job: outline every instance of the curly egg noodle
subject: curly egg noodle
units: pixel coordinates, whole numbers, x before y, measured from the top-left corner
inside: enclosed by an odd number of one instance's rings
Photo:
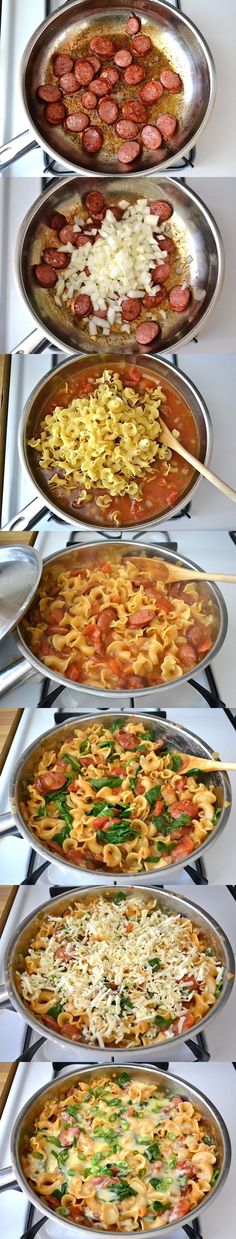
[[[218,1153],[212,1131],[195,1105],[178,1095],[171,1095],[170,1083],[166,1089],[128,1072],[115,1072],[110,1076],[96,1076],[70,1087],[64,1096],[52,1096],[46,1101],[34,1123],[32,1133],[25,1136],[21,1159],[23,1170],[31,1187],[36,1191],[44,1205],[66,1219],[85,1226],[103,1230],[126,1231],[156,1229],[184,1217],[199,1205],[210,1192],[220,1172]]]
[[[57,751],[47,748],[40,758],[22,799],[21,810],[25,822],[42,843],[75,865],[127,874],[162,868],[185,858],[200,847],[208,835],[213,832],[220,811],[216,797],[216,789],[210,780],[204,782],[200,772],[181,774],[182,757],[166,746],[147,725],[117,718],[108,728],[102,723],[88,723],[86,727],[76,729]]]
[[[197,665],[213,644],[216,628],[217,613],[209,592],[194,584],[168,586],[162,578],[165,573],[168,577],[168,567],[163,561],[143,555],[119,554],[102,558],[95,551],[87,549],[82,562],[75,550],[68,558],[53,561],[44,567],[39,588],[32,605],[22,623],[22,631],[31,650],[48,667],[69,679],[85,684],[110,690],[148,687],[176,679]]]
[[[86,904],[75,902],[60,914],[45,914],[30,945],[25,961],[25,969],[17,973],[18,988],[31,1011],[51,1028],[75,1041],[83,1041],[91,1045],[128,1047],[154,1044],[182,1033],[198,1022],[215,1003],[223,983],[223,966],[215,956],[210,942],[189,917],[173,914],[158,905],[158,900],[143,902],[120,891],[108,898],[101,895],[96,902],[88,898]]]
[[[63,470],[66,486],[69,478],[72,487],[82,481],[83,487],[77,504],[83,500],[96,483],[112,496],[128,494],[135,498],[139,493],[138,481],[158,457],[162,460],[168,460],[172,453],[159,441],[161,430],[158,414],[160,406],[166,399],[160,386],[150,392],[142,392],[124,384],[118,374],[105,370],[92,391],[71,401],[68,407],[56,407],[54,411],[46,416],[39,438],[30,440],[30,446],[40,453],[40,464],[42,468]],[[54,475],[50,478],[50,484],[61,483],[61,478]],[[100,498],[99,505],[104,507],[104,500]]]

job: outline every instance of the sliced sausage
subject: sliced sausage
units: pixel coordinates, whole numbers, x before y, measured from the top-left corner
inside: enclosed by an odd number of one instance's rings
[[[126,68],[132,64],[132,55],[128,49],[124,49],[120,48],[115,54],[114,59],[115,64],[120,68]]]
[[[103,135],[100,130],[92,126],[84,131],[82,138],[82,144],[87,153],[92,154],[98,153],[101,148],[103,141]]]
[[[81,232],[83,233],[76,233],[75,236],[75,244],[78,249],[82,247],[89,242],[91,244],[93,243],[94,239],[93,237],[92,239],[89,233]]]
[[[86,59],[78,59],[75,63],[74,69],[74,73],[77,81],[80,85],[88,85],[92,80],[94,76],[94,71],[92,63]]]
[[[67,115],[64,125],[65,129],[70,132],[79,133],[83,131],[87,127],[89,122],[87,114],[82,112],[78,113],[75,112]]]
[[[51,84],[43,84],[37,89],[37,94],[39,98],[46,102],[57,102],[61,99],[62,93],[59,87],[55,85]]]
[[[138,298],[128,298],[123,301],[122,306],[122,318],[124,321],[131,322],[138,318],[140,314],[141,310],[141,300]]]
[[[156,102],[160,98],[163,93],[163,86],[159,80],[150,79],[149,81],[144,84],[140,91],[140,94],[143,101],[147,106],[150,106]],[[158,122],[159,124],[159,117]]]
[[[151,39],[147,36],[140,34],[138,34],[132,38],[131,45],[131,49],[132,53],[141,57],[146,55],[151,50],[152,44]]]
[[[186,670],[191,668],[196,665],[197,660],[197,656],[196,652],[191,645],[184,641],[178,648],[177,656],[180,662]]]
[[[73,70],[74,64],[73,58],[68,54],[58,54],[53,61],[53,70],[55,75],[61,77],[63,74],[71,72]]]
[[[164,69],[160,75],[160,79],[163,86],[170,92],[175,92],[180,90],[182,86],[182,82],[180,76],[176,73],[168,69]]]
[[[121,137],[125,139],[129,139],[133,138],[137,136],[139,131],[138,125],[132,121],[122,119],[117,122],[116,131],[119,137]]]
[[[48,248],[43,251],[42,257],[45,263],[52,267],[56,269],[61,269],[66,268],[70,260],[70,254],[65,253],[55,248]]]
[[[107,98],[100,101],[98,109],[101,120],[108,125],[114,124],[117,119],[119,112],[118,103],[117,105],[116,101],[110,98]]]
[[[134,735],[125,731],[120,731],[116,732],[116,739],[118,743],[123,749],[128,750],[132,750],[137,748],[138,738]]]
[[[96,73],[98,73],[100,71],[101,67],[101,63],[99,59],[96,55],[89,55],[89,60],[93,66],[95,74]]]
[[[85,110],[89,112],[95,109],[97,104],[97,98],[94,92],[87,90],[89,91],[85,91],[81,97],[81,101],[82,105],[85,109]]]
[[[117,620],[117,613],[115,609],[111,606],[104,609],[101,613],[97,621],[96,628],[100,633],[104,633],[110,626],[113,620]]]
[[[68,94],[70,95],[76,93],[79,89],[79,84],[73,72],[69,73],[65,73],[60,79],[60,85],[62,90],[64,94]]]
[[[60,231],[67,222],[66,216],[59,212],[54,212],[54,213],[51,218],[50,222],[50,226],[53,231],[60,232]]]
[[[140,324],[136,330],[136,339],[139,345],[145,346],[151,343],[160,333],[160,328],[159,324],[153,321],[149,321]]]
[[[115,46],[111,39],[104,37],[94,37],[91,41],[89,46],[92,52],[95,52],[98,56],[105,57],[111,57],[115,52]]]
[[[105,204],[104,196],[101,192],[97,190],[98,191],[92,191],[87,194],[85,198],[85,202],[87,210],[88,210],[89,214],[96,215],[103,211]]]
[[[133,100],[125,103],[122,107],[122,112],[125,119],[134,121],[138,124],[144,124],[147,119],[147,113],[145,108],[142,102],[138,100]]]
[[[120,80],[118,70],[112,67],[107,67],[109,68],[104,68],[101,73],[101,77],[108,81],[111,85],[116,85],[119,81]]]
[[[93,93],[99,97],[103,97],[107,96],[110,92],[111,88],[111,84],[106,78],[100,77],[93,80]]]
[[[135,15],[131,15],[131,16],[128,20],[126,27],[126,31],[128,35],[132,36],[136,35],[139,31],[141,27],[141,20]]]
[[[47,105],[45,111],[45,115],[48,122],[52,125],[57,125],[61,123],[64,119],[66,115],[66,109],[64,104],[60,103],[51,103]]]
[[[33,269],[34,274],[37,281],[42,287],[47,288],[51,287],[56,284],[57,276],[55,270],[51,267],[45,263],[41,263],[34,266]]]
[[[91,299],[88,295],[84,294],[78,294],[75,299],[74,304],[74,312],[78,318],[82,318],[87,317],[93,312],[93,307]]]
[[[166,140],[171,139],[175,131],[177,123],[176,118],[170,114],[166,113],[162,113],[158,118],[158,127],[162,135]]]
[[[177,312],[182,312],[186,310],[189,304],[191,293],[189,288],[184,288],[178,285],[171,289],[169,297],[171,308]]]
[[[154,284],[161,284],[165,283],[165,280],[169,277],[170,271],[170,264],[168,260],[167,260],[161,264],[157,265],[152,272],[152,280]]]
[[[160,249],[168,253],[172,253],[175,251],[176,247],[171,237],[160,238],[160,240],[158,235],[157,234],[157,238],[159,249]]]
[[[54,790],[58,790],[64,786],[67,781],[67,776],[65,768],[63,769],[59,766],[55,770],[46,771],[36,779],[36,784],[39,791],[45,792],[49,792]]]
[[[125,70],[124,77],[126,84],[131,85],[135,85],[142,81],[145,75],[145,71],[142,65],[134,64],[131,63],[129,67]]]
[[[60,235],[60,240],[63,245],[68,243],[75,244],[77,234],[74,229],[74,225],[66,223],[60,230],[59,237]]]
[[[116,204],[110,204],[108,208],[112,213],[117,221],[120,221],[123,217],[124,212],[120,207],[115,205]],[[125,135],[120,135],[123,136]]]
[[[159,148],[162,142],[162,136],[159,132],[158,128],[154,125],[148,124],[142,129],[141,134],[142,139],[144,146],[149,149],[154,150]]]
[[[140,142],[131,140],[123,143],[118,152],[118,157],[119,161],[125,164],[131,163],[138,158],[141,150]]]
[[[155,616],[155,610],[151,608],[147,607],[143,607],[138,611],[133,614],[129,615],[128,624],[132,627],[145,627],[152,621]]]
[[[162,222],[166,221],[170,218],[173,213],[173,208],[170,202],[159,200],[153,200],[150,204],[150,209],[151,213],[157,215]]]
[[[148,309],[151,310],[160,304],[164,300],[167,295],[167,288],[163,285],[161,289],[157,293],[152,296],[146,293],[143,298],[143,306]]]

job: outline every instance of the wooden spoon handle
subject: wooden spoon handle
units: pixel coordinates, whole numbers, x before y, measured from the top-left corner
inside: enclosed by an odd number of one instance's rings
[[[210,581],[215,582],[219,581],[231,583],[236,583],[236,574],[203,572],[197,570],[193,571],[190,569],[182,568],[178,566],[170,565],[169,568],[169,581],[179,581],[183,580],[190,581],[203,581],[208,582]]]
[[[215,771],[236,770],[236,762],[231,762],[212,760],[205,759],[185,754],[181,754],[181,757],[188,762],[188,766],[186,767],[186,771],[191,769],[199,769],[203,771],[208,772]],[[181,766],[181,774],[185,773],[185,766]]]
[[[223,493],[234,502],[236,502],[236,491],[229,485],[222,480],[209,469],[206,465],[191,454],[168,430],[166,437],[166,442],[174,451],[185,459],[190,465]],[[161,418],[160,421],[165,433],[167,428]],[[164,433],[163,435],[163,442],[164,440]]]

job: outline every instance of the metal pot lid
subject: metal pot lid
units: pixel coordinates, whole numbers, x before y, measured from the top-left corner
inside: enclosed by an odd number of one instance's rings
[[[13,630],[23,616],[31,602],[40,579],[42,568],[41,559],[35,547],[15,544],[17,545],[0,546],[0,641]]]

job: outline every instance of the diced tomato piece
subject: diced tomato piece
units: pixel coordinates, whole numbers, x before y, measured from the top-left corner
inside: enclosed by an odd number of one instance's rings
[[[81,670],[76,663],[71,663],[66,672],[66,677],[73,681],[80,682],[81,672]]]
[[[186,813],[189,817],[194,818],[197,814],[199,810],[197,805],[196,805],[191,801],[180,800],[180,801],[173,805],[169,807],[169,812],[170,816],[174,819],[178,819],[182,813]]]
[[[194,848],[193,841],[190,836],[185,835],[182,841],[177,844],[172,851],[171,856],[172,856],[172,860],[176,861],[180,861],[184,859],[193,852]]]

